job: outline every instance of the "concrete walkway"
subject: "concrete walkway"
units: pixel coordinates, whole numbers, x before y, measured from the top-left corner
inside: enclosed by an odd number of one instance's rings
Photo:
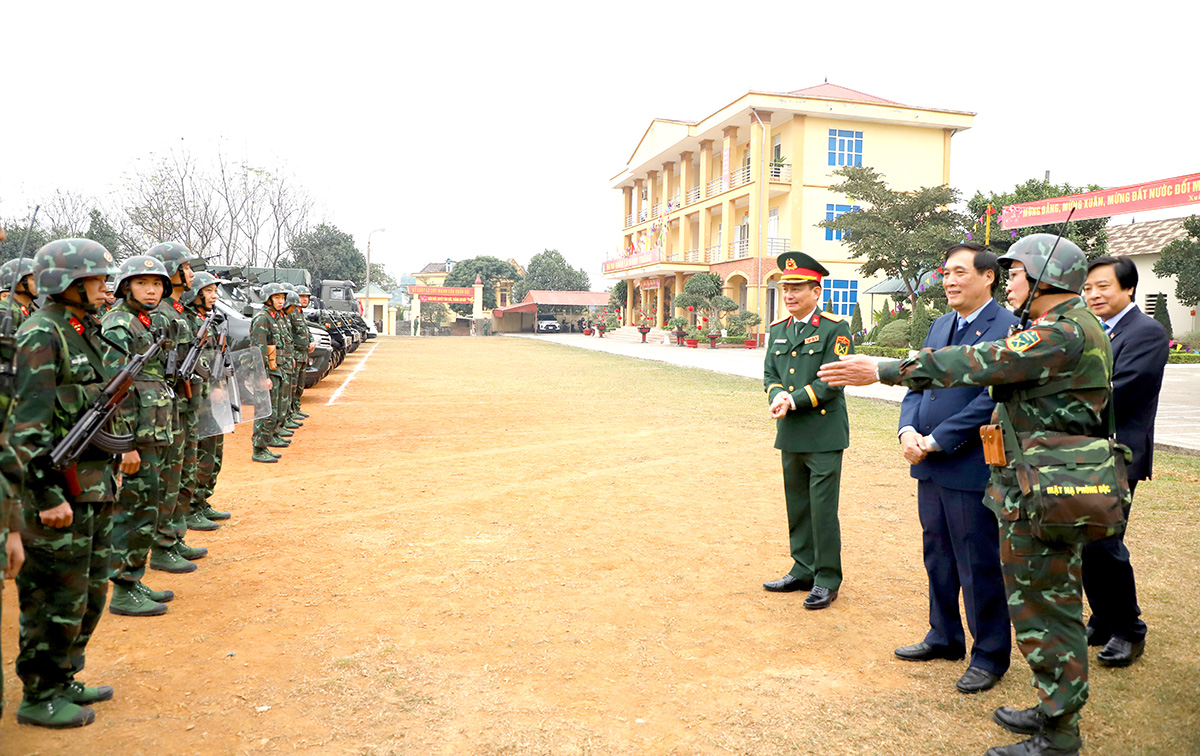
[[[710,349],[706,346],[693,349],[660,343],[641,343],[619,338],[599,338],[573,334],[539,334],[511,333],[504,336],[528,338],[634,358],[650,360],[744,377],[762,381],[764,349]],[[1200,365],[1168,365],[1164,379],[1156,421],[1155,446],[1159,449],[1189,454],[1200,454]],[[906,388],[877,384],[867,387],[846,387],[848,395],[899,404],[906,393]]]

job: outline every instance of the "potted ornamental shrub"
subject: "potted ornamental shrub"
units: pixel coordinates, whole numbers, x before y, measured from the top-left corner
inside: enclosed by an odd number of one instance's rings
[[[686,329],[688,325],[688,318],[681,316],[674,316],[668,322],[668,326],[675,337],[677,345],[681,347],[685,345],[684,341],[686,336]]]
[[[686,328],[685,343],[688,348],[698,348],[698,341],[704,337],[702,329],[699,325],[691,325]]]
[[[685,307],[690,312],[695,311],[706,314],[699,318],[699,324],[703,331],[702,337],[710,339],[710,348],[716,348],[716,339],[721,337],[721,319],[724,313],[736,311],[739,307],[737,302],[721,293],[723,282],[719,275],[711,273],[697,273],[690,277],[684,285],[681,294],[674,300],[677,306]]]
[[[639,321],[637,329],[641,336],[642,343],[646,343],[646,338],[651,329],[651,323],[655,322],[656,310],[652,308],[649,312],[641,310],[637,311]]]
[[[762,322],[762,318],[755,312],[743,310],[743,311],[729,318],[729,336],[741,336],[745,347],[750,350],[758,346],[757,327]]]
[[[613,313],[608,313],[599,327],[601,339],[606,331],[610,330],[614,331],[620,328],[620,322],[617,315]]]

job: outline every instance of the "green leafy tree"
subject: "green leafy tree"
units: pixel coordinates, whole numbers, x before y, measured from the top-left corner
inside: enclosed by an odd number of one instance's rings
[[[483,285],[483,305],[486,311],[497,307],[495,291],[496,282],[501,279],[507,279],[519,283],[522,279],[515,266],[511,263],[492,256],[480,256],[455,263],[443,284],[448,287],[473,287],[477,275],[481,278]],[[472,304],[451,304],[450,308],[461,315],[470,315],[472,311]]]
[[[1153,265],[1154,274],[1162,277],[1176,276],[1176,298],[1184,305],[1194,307],[1200,304],[1200,216],[1192,216],[1184,220],[1183,226],[1188,236],[1170,242],[1163,248],[1160,260]]]
[[[126,247],[121,238],[100,210],[93,208],[89,214],[89,227],[83,237],[100,243],[119,260],[140,252]]]
[[[514,301],[521,302],[529,290],[574,291],[587,291],[590,287],[590,279],[584,269],[571,267],[557,250],[546,250],[533,256],[526,268],[526,277],[514,285]]]
[[[372,262],[370,267],[371,271],[370,281],[372,286],[389,292],[401,286],[385,269],[383,264]]]
[[[1155,306],[1154,317],[1165,329],[1168,338],[1173,338],[1173,331],[1165,293],[1157,293]]]
[[[445,304],[440,302],[426,302],[422,301],[420,307],[420,316],[423,323],[435,324],[444,322],[448,320],[450,313]]]
[[[863,321],[861,311],[861,306],[856,306],[852,318],[850,327],[854,341],[857,345],[862,342]]]
[[[620,280],[610,289],[609,308],[618,309],[616,308],[624,309],[626,306],[626,301],[628,286],[627,280]]]
[[[908,321],[908,339],[910,345],[916,348],[923,344],[933,322],[933,318],[928,308],[919,301]]]
[[[316,287],[323,279],[350,280],[361,286],[364,281],[367,269],[365,257],[356,247],[352,236],[332,225],[323,223],[310,231],[300,234],[293,239],[288,253],[292,266],[308,270]]]
[[[895,320],[880,328],[878,334],[876,341],[881,346],[897,348],[903,348],[909,346],[908,335],[908,322],[900,320]]]
[[[0,225],[6,232],[7,239],[0,243],[0,263],[18,257],[22,242],[29,224],[29,217],[22,219],[7,219],[0,221]],[[41,247],[53,239],[49,233],[35,224],[30,233],[23,257],[31,257]]]
[[[697,273],[689,278],[685,284],[681,293],[675,298],[674,307],[694,307],[697,311],[707,313],[709,331],[719,331],[721,327],[721,318],[726,313],[736,311],[739,307],[738,303],[731,298],[722,294],[723,279],[716,273]]]
[[[1009,205],[1098,190],[1103,188],[1095,184],[1079,187],[1068,184],[1055,185],[1046,180],[1030,179],[1009,192],[984,194],[978,191],[966,204],[972,220],[972,238],[979,243],[984,243],[986,235],[985,223],[974,220],[983,217],[989,203],[997,213],[992,218],[990,245],[1001,256],[1018,238],[1037,233],[1060,234],[1061,224],[1034,226],[1011,230],[1002,230],[999,225],[1000,214],[1005,206]],[[1071,222],[1067,227],[1064,235],[1076,243],[1090,259],[1106,254],[1108,238],[1106,228],[1109,218],[1105,217]]]
[[[862,208],[819,223],[819,227],[843,232],[843,239],[851,249],[850,258],[863,261],[858,270],[866,277],[882,274],[902,281],[907,289],[909,302],[916,304],[917,290],[922,277],[940,264],[943,251],[954,241],[963,238],[966,218],[949,208],[959,200],[959,192],[947,186],[923,187],[913,193],[888,188],[883,176],[870,167],[847,166],[834,172],[843,181],[830,189],[844,195]]]

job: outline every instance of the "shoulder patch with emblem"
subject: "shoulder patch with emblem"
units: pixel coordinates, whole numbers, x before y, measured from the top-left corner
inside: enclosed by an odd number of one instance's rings
[[[849,353],[850,341],[849,337],[842,335],[836,337],[834,349],[835,353],[840,356],[844,356]]]
[[[1005,343],[1008,348],[1018,352],[1023,352],[1031,348],[1040,342],[1040,335],[1037,331],[1029,330],[1014,334],[1006,339]]]
[[[835,322],[843,322],[845,317],[835,314],[831,313],[827,311],[822,311],[821,316],[826,318]]]
[[[772,326],[782,323],[786,321],[790,318],[790,315],[785,315],[769,324]]]

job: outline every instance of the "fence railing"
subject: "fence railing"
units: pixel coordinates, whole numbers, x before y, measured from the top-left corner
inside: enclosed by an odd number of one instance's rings
[[[750,166],[747,165],[735,170],[736,171],[731,172],[731,188],[741,186],[750,182],[751,176]]]
[[[749,256],[749,239],[742,239],[729,242],[730,259],[742,259]]]
[[[792,164],[772,163],[768,165],[768,176],[770,181],[791,183],[792,178]]]

